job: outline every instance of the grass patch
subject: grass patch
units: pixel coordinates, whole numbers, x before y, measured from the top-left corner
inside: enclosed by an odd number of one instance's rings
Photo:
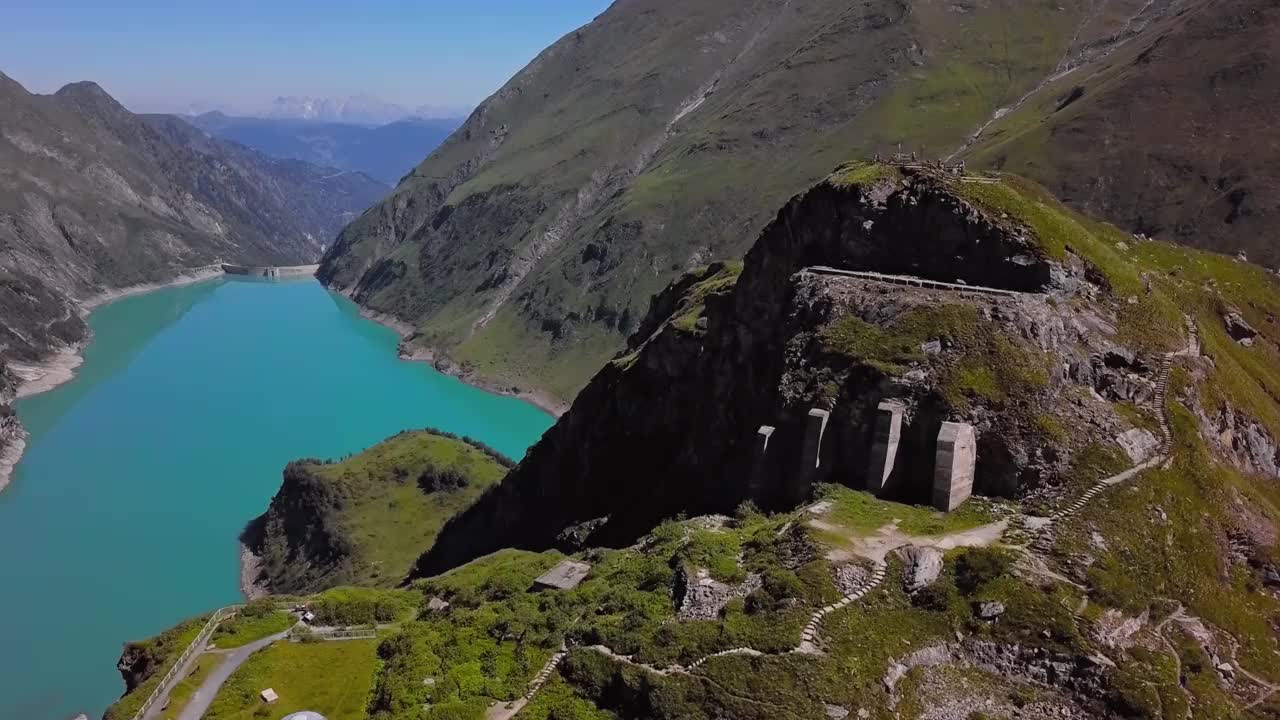
[[[927,506],[908,505],[880,499],[865,491],[856,491],[840,485],[828,484],[820,488],[819,495],[822,500],[830,501],[833,507],[827,519],[859,535],[869,535],[895,520],[899,521],[897,526],[900,531],[909,535],[924,536],[939,535],[966,530],[993,522],[999,519],[991,504],[983,499],[975,497],[951,513],[944,513]]]
[[[1245,569],[1228,565],[1219,548],[1230,519],[1224,517],[1233,488],[1250,485],[1250,480],[1212,459],[1199,436],[1197,422],[1190,414],[1175,404],[1171,412],[1176,440],[1172,467],[1149,470],[1132,482],[1112,490],[1088,506],[1059,532],[1058,549],[1060,553],[1086,555],[1096,558],[1088,571],[1091,598],[1098,602],[1134,614],[1175,601],[1183,604],[1193,613],[1234,636],[1240,644],[1237,659],[1249,670],[1275,681],[1280,678],[1280,644],[1266,619],[1280,615],[1280,601],[1257,591],[1253,579]],[[1092,546],[1088,536],[1095,530],[1107,539],[1105,552]],[[1255,509],[1269,514],[1275,511],[1261,503]]]
[[[273,688],[281,698],[271,706],[265,717],[280,717],[302,710],[313,710],[332,720],[364,720],[368,698],[379,663],[375,641],[357,641],[302,643],[279,642],[255,654],[229,678],[204,716],[205,720],[261,720],[264,704],[258,695],[263,689]]]
[[[910,309],[886,326],[873,325],[854,315],[845,315],[820,331],[820,341],[825,352],[845,357],[889,375],[901,375],[912,366],[928,362],[930,357],[921,347],[928,341],[939,340],[945,349],[939,380],[940,389],[953,407],[965,407],[974,396],[1000,405],[1048,385],[1047,361],[1041,354],[1023,346],[996,324],[981,319],[976,306],[965,304],[948,304],[940,306]]]
[[[739,261],[726,264],[716,273],[692,286],[683,296],[669,322],[675,328],[688,333],[702,333],[697,322],[704,316],[707,300],[712,297],[726,295],[734,288],[743,268],[743,263]]]
[[[296,618],[290,613],[274,609],[274,599],[250,603],[232,619],[222,622],[214,632],[211,640],[219,649],[227,649],[239,647],[289,629],[296,623]]]

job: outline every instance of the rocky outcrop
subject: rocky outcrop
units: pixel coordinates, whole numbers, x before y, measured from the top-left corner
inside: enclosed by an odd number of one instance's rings
[[[715,620],[730,600],[746,596],[762,586],[762,577],[758,574],[752,573],[741,583],[733,585],[717,581],[703,568],[692,569],[682,566],[677,572],[675,588],[678,608],[677,617],[681,620]]]
[[[910,593],[920,590],[932,584],[940,575],[943,569],[943,553],[936,548],[928,547],[912,546],[899,551],[905,564],[904,577],[904,589]]]
[[[1229,336],[1234,340],[1246,346],[1251,345],[1258,334],[1257,330],[1252,327],[1238,310],[1232,308],[1223,315],[1223,322]]]
[[[1121,425],[1105,402],[1054,390],[1076,381],[1067,368],[1089,360],[1087,343],[1110,344],[1105,302],[1067,299],[1106,297],[1080,258],[1051,259],[1027,227],[978,208],[928,172],[891,173],[881,181],[850,184],[841,173],[788,203],[750,251],[736,283],[726,271],[699,274],[658,299],[627,352],[601,370],[575,403],[498,488],[447,527],[434,547],[419,563],[418,573],[431,574],[504,546],[550,547],[563,528],[594,518],[609,517],[592,542],[628,543],[667,516],[729,511],[748,498],[768,508],[804,500],[808,489],[793,486],[805,419],[812,407],[832,408],[818,481],[837,477],[857,487],[866,474],[873,410],[888,396],[902,399],[908,424],[904,429],[890,494],[913,500],[932,483],[934,442],[943,419],[971,422],[979,432],[979,492],[1009,495],[1058,475],[1069,461],[1071,446],[1046,438],[1039,415],[1060,417],[1061,426],[1081,429],[1074,441],[1109,440]],[[906,288],[801,271],[826,265],[1002,288],[1016,293],[1000,295]],[[777,428],[763,463],[754,462],[753,438],[764,423]],[[996,374],[992,385],[970,385],[967,362]],[[932,340],[941,348],[936,354],[918,349]],[[1060,358],[1053,368],[1040,359],[1048,354]],[[906,333],[900,350],[892,333]]]
[[[1196,407],[1203,434],[1216,445],[1221,455],[1228,458],[1239,470],[1280,479],[1280,446],[1262,424],[1226,404],[1215,414],[1209,414],[1202,408]]]

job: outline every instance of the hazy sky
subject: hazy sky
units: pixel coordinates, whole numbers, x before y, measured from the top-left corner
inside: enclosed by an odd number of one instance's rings
[[[363,93],[412,107],[420,105],[472,106],[483,99],[551,42],[592,19],[610,4],[605,0],[271,0],[6,0],[0,27],[0,69],[35,92],[51,92],[69,81],[94,80],[135,111],[177,111],[194,103],[254,108],[279,95],[342,97]]]

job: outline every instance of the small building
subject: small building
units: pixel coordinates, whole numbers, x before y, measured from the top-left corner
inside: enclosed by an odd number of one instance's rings
[[[450,607],[450,603],[438,597],[432,597],[427,606],[428,611],[435,613],[445,612]]]
[[[305,711],[305,710],[290,714],[281,720],[326,720],[321,714],[313,711]]]
[[[570,590],[576,588],[585,578],[592,567],[588,564],[571,560],[567,560],[560,563],[539,577],[535,581],[535,587],[541,589],[549,589]]]
[[[260,692],[260,696],[263,701],[268,704],[276,702],[279,698],[278,694],[271,688],[267,688]]]

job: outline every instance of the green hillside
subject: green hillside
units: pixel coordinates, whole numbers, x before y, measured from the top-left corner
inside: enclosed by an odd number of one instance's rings
[[[284,483],[265,514],[254,521],[246,531],[245,542],[258,557],[260,569],[256,582],[276,593],[311,592],[336,585],[394,585],[400,582],[448,519],[471,504],[504,476],[511,462],[480,444],[433,431],[405,432],[361,453],[338,462],[307,460],[292,463],[284,470]]]

